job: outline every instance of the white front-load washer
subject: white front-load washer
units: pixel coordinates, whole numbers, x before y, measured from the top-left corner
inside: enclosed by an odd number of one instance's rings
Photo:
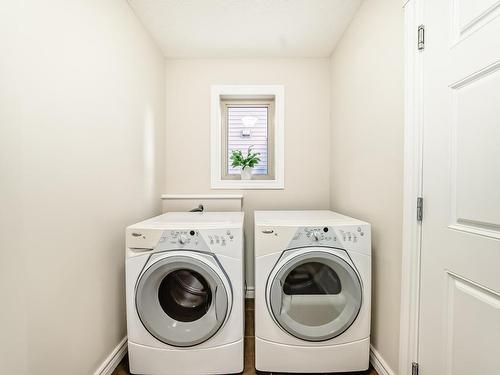
[[[362,371],[369,367],[370,331],[371,259],[371,231],[368,223],[329,211],[255,211],[255,355],[256,367],[259,371],[300,373]]]
[[[164,214],[128,227],[126,231],[126,293],[128,344],[130,371],[135,374],[164,375],[237,373],[243,371],[244,357],[244,294],[243,250],[243,212],[217,213],[213,212],[193,213],[174,212]]]

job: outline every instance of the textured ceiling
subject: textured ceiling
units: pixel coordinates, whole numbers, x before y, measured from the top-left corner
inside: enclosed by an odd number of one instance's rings
[[[220,58],[234,57],[249,58],[272,57],[326,57],[330,55],[360,4],[362,0],[128,0],[129,4],[161,48],[165,56],[171,58]]]

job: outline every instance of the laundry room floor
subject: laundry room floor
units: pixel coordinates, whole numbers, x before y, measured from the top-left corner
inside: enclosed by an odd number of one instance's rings
[[[247,299],[245,307],[245,362],[243,375],[282,375],[279,373],[269,373],[256,371],[254,367],[254,358],[255,354],[254,347],[254,303],[253,299]],[[112,375],[130,375],[128,367],[128,357],[126,356],[115,370]],[[369,370],[361,372],[335,373],[335,375],[379,375],[371,366]]]

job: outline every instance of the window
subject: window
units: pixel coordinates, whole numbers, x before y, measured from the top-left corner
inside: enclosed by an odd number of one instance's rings
[[[211,119],[211,169],[212,189],[284,189],[283,140],[284,91],[282,86],[212,86]],[[240,150],[245,157],[250,146],[253,152],[259,153],[260,161],[254,166],[251,180],[245,180],[241,178],[241,167],[232,168],[230,157],[233,150]]]
[[[260,162],[253,169],[253,179],[274,179],[274,98],[268,99],[238,99],[221,99],[222,127],[222,179],[240,179],[240,168],[231,166],[230,154],[235,150],[240,150],[245,156],[250,146],[253,152],[259,153]]]

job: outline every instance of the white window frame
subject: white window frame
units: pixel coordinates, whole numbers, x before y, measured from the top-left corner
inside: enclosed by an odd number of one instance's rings
[[[211,146],[210,150],[211,158],[211,189],[284,189],[284,86],[280,85],[213,85],[211,88]],[[275,170],[274,179],[235,180],[222,178],[222,153],[225,147],[222,144],[222,132],[223,126],[222,122],[221,99],[229,98],[238,99],[256,99],[268,97],[274,97],[275,104],[274,133],[274,166]]]

